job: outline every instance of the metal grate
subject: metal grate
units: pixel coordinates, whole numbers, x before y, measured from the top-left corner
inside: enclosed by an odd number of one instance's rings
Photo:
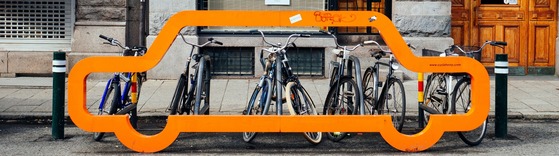
[[[213,75],[224,76],[254,76],[254,47],[205,47],[201,49],[203,54],[208,54],[211,58],[211,72]]]
[[[48,39],[69,39],[71,36],[71,25],[68,23],[71,19],[71,3],[64,0],[0,0],[0,38],[25,38]]]
[[[385,10],[386,6],[387,3],[391,3],[391,1],[387,0],[338,0],[337,4],[338,10],[343,11],[364,11],[369,10],[387,14],[386,9]],[[338,33],[343,34],[378,34],[378,30],[376,28],[366,27],[337,27]]]
[[[324,48],[289,48],[287,51],[289,62],[293,70],[294,74],[301,76],[324,76],[324,61],[325,56],[324,52],[325,52]]]

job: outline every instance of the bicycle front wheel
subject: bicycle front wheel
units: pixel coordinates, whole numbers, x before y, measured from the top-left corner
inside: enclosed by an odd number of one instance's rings
[[[300,85],[295,82],[289,82],[286,86],[286,95],[285,93],[287,103],[290,110],[291,115],[318,115],[318,113],[314,104],[314,103],[304,88]],[[315,144],[319,144],[322,139],[322,132],[304,132],[304,136],[310,143]]]
[[[431,108],[442,114],[447,114],[448,112],[447,103],[448,91],[451,89],[447,89],[447,83],[446,79],[445,74],[439,73],[433,73],[427,77],[426,86],[424,90],[424,101],[423,105],[427,107]],[[420,110],[420,111],[424,111],[424,123],[427,124],[429,120],[430,113],[429,112],[424,110]]]
[[[209,62],[208,61],[204,61],[201,59],[198,72],[197,77],[196,93],[195,97],[196,99],[195,103],[194,114],[198,115],[199,114],[209,115],[210,111],[210,87],[211,75],[210,70],[205,66],[209,66]]]
[[[115,97],[115,93],[113,92],[115,87],[118,87],[118,84],[115,84],[111,82],[110,81],[106,88],[105,93],[101,100],[100,107],[97,115],[111,115],[117,112],[115,107],[113,110],[112,103],[106,102],[110,100],[111,102],[113,101]],[[105,133],[106,132],[94,132],[94,140],[96,141],[100,141],[103,137]]]
[[[395,78],[390,78],[386,87],[388,88],[380,95],[384,97],[378,98],[384,101],[381,108],[379,108],[379,114],[387,113],[392,117],[392,121],[395,128],[400,132],[402,131],[405,117],[405,109],[406,105],[405,92],[402,81]]]
[[[452,102],[454,107],[452,112],[455,114],[465,114],[470,110],[471,106],[471,101],[470,97],[471,93],[471,85],[470,87],[471,82],[469,78],[464,78],[459,81],[454,89],[452,98]],[[471,146],[475,146],[479,145],[482,141],[486,133],[487,125],[487,118],[481,125],[472,131],[458,132],[459,137],[467,144]]]
[[[344,77],[339,82],[332,85],[325,101],[323,112],[324,115],[350,115],[357,114],[355,107],[358,107],[355,105],[360,103],[360,95],[358,92],[357,85],[354,80],[348,77]],[[335,142],[339,141],[346,137],[348,134],[344,132],[327,132],[327,138]]]
[[[260,85],[255,88],[250,99],[246,109],[243,111],[243,115],[266,115],[268,111],[270,104],[271,100],[272,88],[270,85],[271,84],[269,79],[265,79]],[[247,143],[252,141],[255,137],[257,133],[255,132],[243,132],[243,140]]]

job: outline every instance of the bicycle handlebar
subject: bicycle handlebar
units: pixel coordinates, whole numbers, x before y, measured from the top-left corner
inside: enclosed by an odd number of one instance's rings
[[[481,48],[475,51],[471,51],[467,52],[458,46],[456,45],[451,45],[450,49],[448,53],[452,54],[454,52],[454,48],[456,48],[460,50],[461,52],[466,54],[467,53],[477,52],[481,52],[482,49],[488,44],[492,46],[499,46],[499,47],[503,46],[507,46],[507,42],[501,41],[494,41],[488,40],[480,47]]]
[[[103,39],[108,41],[108,42],[104,44],[109,44],[113,46],[118,46],[123,49],[128,50],[126,49],[130,49],[130,48],[126,46],[122,46],[120,42],[118,40],[105,36],[101,34],[98,36]]]
[[[296,47],[295,43],[294,45],[295,39],[296,41],[298,37],[309,37],[312,35],[308,34],[291,34],[287,39],[285,43],[286,44],[281,45],[281,43],[275,44],[271,43],[267,41],[263,32],[263,31],[255,29],[248,31],[251,33],[259,32],[261,35],[264,42],[269,45],[273,47],[271,48],[266,48],[262,49],[270,53],[275,53],[286,48],[288,45],[292,45]],[[295,38],[292,42],[291,40],[294,36]]]
[[[211,43],[217,44],[219,45],[223,45],[223,43],[212,38],[209,38],[207,42],[204,43],[199,45],[192,43],[191,43],[187,41],[186,40],[183,35],[184,34],[179,33],[183,41],[184,42],[189,45],[200,48],[205,46]]]

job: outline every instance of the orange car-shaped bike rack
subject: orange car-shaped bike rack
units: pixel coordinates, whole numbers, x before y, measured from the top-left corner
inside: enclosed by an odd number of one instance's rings
[[[412,152],[425,150],[434,145],[442,136],[445,131],[464,131],[471,130],[479,126],[486,118],[489,112],[489,76],[483,65],[475,60],[467,57],[416,57],[409,48],[391,21],[382,13],[367,11],[182,11],[172,16],[167,22],[149,49],[146,55],[141,57],[92,57],[81,60],[73,67],[69,75],[68,86],[68,112],[73,122],[81,129],[92,132],[114,132],[118,139],[127,147],[138,152],[156,152],[164,149],[173,143],[181,132],[333,132],[337,131],[348,132],[379,132],[390,145],[399,150]],[[158,64],[175,39],[180,30],[186,26],[291,26],[295,27],[306,26],[324,27],[353,26],[369,26],[377,28],[385,42],[404,67],[414,72],[443,72],[454,73],[458,72],[469,73],[472,78],[472,110],[465,114],[445,115],[432,115],[429,123],[423,131],[413,135],[400,134],[392,125],[391,117],[387,115],[324,116],[273,116],[214,115],[202,116],[185,116],[173,115],[169,116],[166,127],[159,134],[148,136],[141,134],[133,129],[125,115],[98,116],[90,114],[86,108],[86,81],[88,74],[96,72],[137,72],[146,71]],[[330,123],[334,120],[338,123],[352,123],[341,126]],[[114,66],[113,62],[121,62],[120,66]],[[369,22],[372,17],[377,19]]]

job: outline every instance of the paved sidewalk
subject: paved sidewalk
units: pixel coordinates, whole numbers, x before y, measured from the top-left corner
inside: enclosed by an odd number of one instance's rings
[[[559,119],[559,78],[552,76],[510,76],[508,83],[508,111],[509,118],[520,119]],[[0,78],[0,120],[14,119],[19,120],[23,119],[50,118],[52,109],[52,77],[19,77],[17,78]],[[211,114],[241,114],[258,79],[213,79],[211,86]],[[139,106],[139,117],[167,117],[166,109],[169,104],[176,85],[176,80],[149,80],[143,84]],[[302,83],[311,95],[320,111],[328,90],[328,79],[303,79]],[[106,82],[92,80],[87,82],[87,107],[93,115],[97,113],[97,106]],[[407,117],[417,117],[417,80],[408,80],[403,83],[406,89]],[[491,76],[491,111],[490,116],[494,116],[494,80]]]

